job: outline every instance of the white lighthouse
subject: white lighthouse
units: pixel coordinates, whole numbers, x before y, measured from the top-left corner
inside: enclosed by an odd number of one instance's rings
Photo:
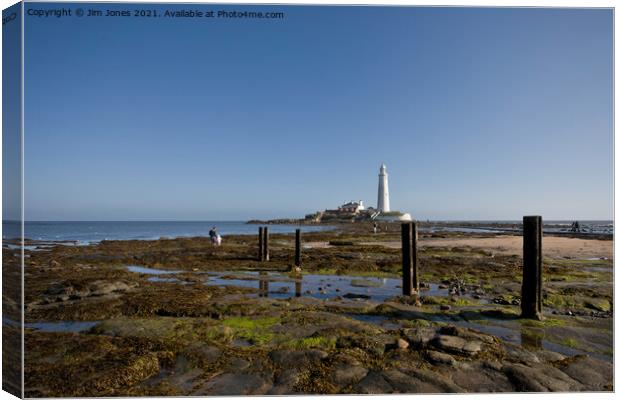
[[[380,212],[389,212],[390,210],[389,194],[388,187],[388,177],[385,164],[382,163],[379,174],[378,195],[377,210]]]

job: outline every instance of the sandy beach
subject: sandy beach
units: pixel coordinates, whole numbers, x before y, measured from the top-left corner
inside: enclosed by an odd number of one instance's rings
[[[613,241],[609,240],[586,239],[552,236],[543,236],[543,255],[548,258],[569,259],[588,259],[604,257],[609,259],[613,258]],[[510,255],[522,255],[522,236],[500,236],[484,238],[452,238],[446,239],[422,238],[420,242],[420,248],[441,247],[445,248],[460,247],[468,247],[475,249],[490,251],[497,254]],[[392,248],[400,248],[401,243],[397,241],[380,242],[381,245]],[[328,242],[312,244],[318,247],[327,247]],[[365,245],[376,245],[378,242],[364,242]]]

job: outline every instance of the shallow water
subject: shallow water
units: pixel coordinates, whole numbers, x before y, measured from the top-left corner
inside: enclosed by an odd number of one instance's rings
[[[242,271],[217,272],[213,271],[203,272],[199,274],[205,276],[205,285],[214,286],[233,286],[259,289],[258,297],[285,298],[307,296],[315,298],[324,299],[347,295],[351,297],[366,298],[377,301],[383,301],[402,294],[402,279],[352,276],[305,274],[299,275],[291,275],[275,272]],[[173,270],[165,270],[131,265],[126,267],[130,272],[152,275],[148,280],[152,282],[189,283],[175,278],[162,278],[157,275],[171,275],[185,271]],[[438,284],[430,284],[430,288],[421,290],[421,296],[448,296],[448,289],[439,289]]]
[[[182,281],[176,278],[163,278],[156,276],[146,279],[151,282],[162,282],[175,283],[188,284],[191,282]]]
[[[322,299],[326,299],[346,295],[357,296],[364,299],[367,295],[369,300],[383,301],[402,294],[402,280],[393,278],[383,278],[352,276],[326,275],[305,274],[300,276],[291,276],[274,272],[261,272],[249,271],[232,275],[228,273],[215,274],[211,272],[205,284],[213,286],[236,286],[254,288],[259,290],[258,297],[286,298],[306,296]],[[448,296],[448,289],[439,289],[437,284],[431,284],[431,288],[422,292],[423,295],[442,296]],[[358,286],[366,284],[369,286]]]
[[[57,322],[44,322],[26,323],[25,326],[26,328],[30,328],[38,330],[45,332],[69,332],[76,333],[83,332],[88,330],[100,322],[98,321],[59,321]]]
[[[139,266],[129,265],[131,266],[127,266],[128,271],[138,273],[150,275],[163,275],[174,274],[182,272],[183,271],[177,270],[165,270],[150,268]]]

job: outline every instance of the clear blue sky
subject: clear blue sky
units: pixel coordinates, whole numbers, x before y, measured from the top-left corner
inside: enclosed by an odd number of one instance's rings
[[[388,166],[392,208],[409,212],[418,219],[518,219],[527,214],[540,214],[547,219],[611,219],[613,203],[612,92],[612,10],[525,9],[231,6],[155,6],[159,11],[176,9],[284,11],[284,20],[262,20],[110,18],[26,18],[25,92],[26,218],[30,220],[221,220],[299,216],[356,198],[376,206],[378,169],[382,161]],[[102,4],[99,9],[132,9],[136,7]],[[26,8],[51,8],[60,6],[29,3]]]

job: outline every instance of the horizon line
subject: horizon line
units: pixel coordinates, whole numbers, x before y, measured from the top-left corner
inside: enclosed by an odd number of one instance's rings
[[[269,219],[253,218],[251,219],[221,219],[223,220],[210,219],[191,220],[185,219],[155,219],[133,220],[123,220],[119,219],[109,220],[93,220],[89,219],[79,220],[24,220],[25,223],[32,223],[45,222],[49,223],[60,222],[193,222],[197,223],[204,222],[235,222],[264,221],[284,220],[286,219],[303,221],[303,218],[273,218]],[[424,218],[420,219],[414,219],[415,221],[422,222],[508,222],[520,221],[523,219],[433,219]],[[592,218],[554,218],[544,219],[543,217],[543,221],[607,221],[614,222],[613,218],[608,219]],[[2,223],[7,223],[14,222],[19,223],[23,220],[6,219],[5,221],[3,218]]]

